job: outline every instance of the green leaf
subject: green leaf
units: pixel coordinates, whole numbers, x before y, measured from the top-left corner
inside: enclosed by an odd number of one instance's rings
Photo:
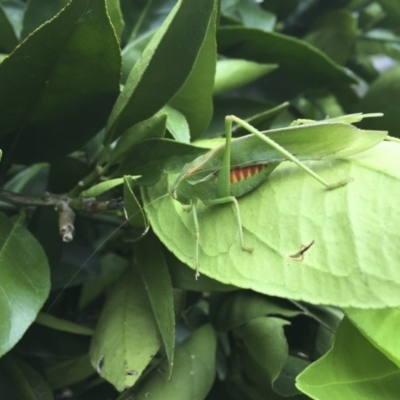
[[[265,110],[246,119],[246,121],[259,130],[262,131],[268,130],[273,123],[276,118],[284,111],[289,107],[289,103],[285,102],[275,107]],[[248,133],[242,126],[236,126],[235,129],[236,134],[242,135]]]
[[[397,337],[394,333],[399,331],[400,327],[400,308],[372,310],[367,310],[348,308],[346,310],[346,314],[349,319],[366,338],[400,368],[400,352]]]
[[[194,275],[193,270],[179,260],[170,253],[168,253],[168,265],[173,287],[181,289],[186,291],[207,292],[211,292],[215,291],[220,292],[231,291],[236,289],[234,286],[226,285],[216,280],[203,276],[201,280],[197,280],[193,279]]]
[[[152,138],[162,138],[165,133],[167,117],[167,113],[161,113],[137,124],[125,131],[123,135],[119,139],[111,154],[108,164],[113,165],[118,162],[120,162],[122,157],[125,156],[129,158],[126,154],[130,152],[133,147],[142,140]]]
[[[134,173],[142,176],[139,181],[139,185],[151,185],[157,182],[163,172],[172,173],[179,171],[187,162],[192,160],[195,156],[207,152],[207,149],[177,142],[172,140],[164,139],[149,139],[140,143],[127,153],[119,166],[117,173],[119,175],[123,175],[126,173]]]
[[[400,5],[397,0],[378,0],[378,2],[385,11],[386,12],[388,17],[394,19],[398,24],[400,20]]]
[[[320,400],[359,399],[369,398],[374,399],[396,399],[400,390],[400,369],[390,361],[371,344],[348,320],[344,319],[338,329],[333,347],[326,355],[314,363],[298,376],[296,387],[312,398]]]
[[[8,180],[4,186],[4,189],[7,190],[19,193],[22,192],[29,193],[29,187],[32,186],[32,182],[36,180],[48,169],[48,165],[44,163],[39,163],[41,164],[36,164],[29,167],[23,169],[19,172],[14,175],[10,180]]]
[[[110,109],[119,91],[120,57],[118,44],[106,12],[104,0],[73,0],[62,12],[27,38],[13,53],[0,64],[0,129],[2,136],[3,150],[15,146],[15,154],[9,155],[23,163],[41,160],[50,160],[78,149],[99,131],[104,124]]]
[[[245,291],[241,290],[226,295],[222,303],[216,302],[212,302],[210,306],[210,317],[217,331],[227,331],[233,328],[244,324],[256,318],[269,315],[278,315],[288,317],[293,317],[302,314],[302,312],[294,308],[292,304],[286,304],[281,300],[267,297],[251,291]]]
[[[120,40],[124,27],[124,22],[122,14],[119,0],[106,0],[107,8],[107,12],[110,18],[112,24],[115,30],[116,35]]]
[[[304,37],[305,41],[310,44],[321,50],[326,54],[334,61],[340,65],[345,65],[352,54],[353,48],[358,35],[356,18],[348,11],[341,10],[325,14],[320,18],[317,21],[314,28],[309,34]]]
[[[126,81],[134,65],[139,59],[142,53],[145,49],[156,32],[152,31],[145,35],[141,36],[135,40],[131,42],[122,49],[122,66],[121,83],[125,84]]]
[[[52,315],[41,312],[37,316],[35,322],[44,326],[54,329],[75,334],[92,336],[94,330],[85,326],[81,325],[65,320],[56,317]]]
[[[29,0],[27,4],[26,10],[24,14],[23,22],[23,26],[21,36],[24,39],[31,33],[41,25],[54,17],[58,13],[68,4],[69,0]]]
[[[138,228],[143,228],[146,232],[148,228],[148,223],[144,213],[143,209],[137,199],[131,187],[132,183],[132,178],[125,175],[123,179],[124,185],[124,207],[126,211],[128,217],[128,221],[131,226]]]
[[[53,393],[42,375],[28,364],[11,355],[7,355],[1,358],[0,363],[0,391],[3,399],[12,400],[53,400]]]
[[[24,333],[34,320],[48,295],[50,287],[49,267],[46,256],[41,246],[28,230],[21,225],[19,221],[13,221],[0,213],[0,270],[2,291],[0,297],[0,315],[2,322],[0,332],[0,355],[6,354],[20,339]]]
[[[117,178],[115,179],[110,179],[106,181],[101,182],[82,192],[81,195],[86,198],[91,198],[96,197],[107,191],[108,191],[119,185],[123,184],[124,180],[124,178]],[[135,177],[133,178],[137,178],[139,177]]]
[[[152,308],[165,348],[168,360],[168,364],[170,372],[170,377],[173,372],[173,367],[175,340],[175,323],[174,306],[173,291],[167,265],[163,253],[161,245],[155,236],[149,234],[134,247],[140,273],[151,304]]]
[[[362,126],[372,129],[379,125],[380,129],[384,129],[388,130],[390,135],[400,137],[398,113],[397,103],[400,101],[400,88],[398,84],[400,77],[400,66],[391,69],[383,74],[371,84],[368,92],[361,102],[360,107],[363,112],[383,112],[384,116],[379,119],[379,123],[372,119],[364,122]]]
[[[106,143],[110,143],[123,133],[129,127],[150,117],[168,102],[182,86],[192,69],[205,38],[210,19],[214,6],[214,0],[204,0],[193,2],[180,0],[149,43],[138,62],[136,62],[129,76],[125,86],[112,111],[107,124],[107,130]],[[187,24],[189,19],[192,24]]]
[[[194,332],[188,339],[178,346],[175,353],[174,368],[172,378],[168,380],[168,369],[165,361],[157,371],[153,371],[147,380],[136,395],[137,400],[146,400],[149,392],[154,399],[173,400],[201,400],[205,399],[213,383],[216,371],[215,366],[216,336],[214,331],[210,324],[206,324]]]
[[[113,253],[108,253],[100,258],[100,268],[99,275],[96,280],[88,280],[83,284],[79,301],[79,308],[82,309],[89,304],[100,295],[104,290],[106,288],[117,281],[121,274],[128,267],[128,261],[124,258]]]
[[[225,128],[224,124],[226,115],[239,115],[258,129],[261,130],[269,129],[277,117],[288,107],[289,103],[285,102],[277,106],[272,103],[267,103],[248,98],[237,98],[225,96],[218,96],[214,98],[214,115],[207,133],[206,137],[220,137],[223,133]],[[241,132],[237,135],[249,134],[242,127],[238,126],[233,128],[235,132]]]
[[[14,29],[5,12],[2,5],[0,3],[0,51],[10,53],[16,47],[18,43],[18,39],[14,30]]]
[[[190,132],[188,123],[184,115],[180,112],[172,107],[167,105],[161,110],[167,113],[168,116],[167,121],[167,128],[175,140],[179,142],[186,143],[190,143]]]
[[[272,31],[276,22],[276,16],[270,12],[262,8],[257,2],[250,0],[236,0],[232,1],[222,1],[221,14],[226,17],[245,26],[255,28],[266,31]]]
[[[345,70],[336,64],[320,51],[314,47],[296,38],[272,32],[265,32],[255,29],[236,27],[224,27],[219,29],[217,37],[219,51],[223,54],[232,58],[241,58],[265,64],[278,64],[279,68],[263,79],[263,89],[269,91],[279,101],[286,100],[304,90],[329,86],[354,83],[355,81]]]
[[[70,359],[52,366],[46,369],[46,375],[48,379],[50,387],[54,390],[61,389],[82,381],[87,378],[96,373],[90,362],[88,354],[84,354],[84,355]]]
[[[271,317],[260,317],[252,320],[247,323],[241,332],[241,336],[248,354],[246,358],[245,364],[247,364],[246,368],[253,372],[250,375],[256,382],[262,385],[266,384],[267,387],[277,379],[286,363],[288,358],[288,346],[284,331],[284,326],[290,324],[289,322],[279,318]]]
[[[221,60],[217,62],[217,67],[213,92],[214,95],[243,86],[255,80],[276,69],[279,66],[275,64],[262,64],[245,60]]]
[[[135,383],[160,347],[158,328],[148,296],[142,280],[138,271],[132,267],[121,276],[108,296],[107,301],[103,308],[101,316],[95,330],[90,349],[90,359],[93,366],[103,378],[110,382],[119,392]]]
[[[313,179],[294,165],[284,163],[275,170],[266,183],[239,201],[246,245],[254,249],[253,253],[244,252],[240,247],[237,218],[231,204],[209,207],[199,205],[197,209],[200,229],[200,272],[221,282],[275,296],[308,301],[317,304],[330,304],[346,307],[394,307],[400,305],[399,288],[400,277],[397,262],[400,256],[400,245],[387,246],[387,243],[400,243],[398,228],[400,224],[400,211],[395,202],[385,202],[382,198],[397,198],[400,194],[400,145],[393,143],[383,143],[367,152],[341,160],[307,163],[311,168],[331,182],[351,177],[355,180],[344,187],[328,192]],[[155,187],[142,189],[146,210],[153,229],[167,247],[180,259],[195,269],[195,245],[196,237],[192,214],[182,211],[182,205],[167,196],[150,205],[148,203],[168,193],[168,183],[162,179]],[[289,257],[314,240],[314,245],[305,253],[303,262]],[[175,177],[169,177],[169,186],[173,183]],[[371,216],[374,216],[374,224],[371,228]]]
[[[161,26],[171,10],[176,5],[176,0],[154,0],[150,2],[133,2],[130,0],[120,0],[125,22],[125,28],[123,38],[128,44],[137,39],[148,34]]]
[[[199,137],[207,127],[211,119],[213,107],[212,102],[212,93],[214,81],[216,64],[216,43],[215,36],[216,32],[217,2],[214,2],[214,8],[208,26],[205,39],[188,78],[169,104],[184,114],[189,124],[191,139],[193,140]]]
[[[124,183],[124,178],[118,178],[114,179],[111,179],[101,182],[82,192],[81,195],[86,198],[89,198],[96,197]],[[140,178],[140,176],[129,176],[130,181],[131,180],[136,180]]]
[[[22,22],[25,10],[26,4],[25,2],[18,0],[1,0],[3,10],[5,13],[9,22],[10,22],[17,37],[17,38],[21,38]]]

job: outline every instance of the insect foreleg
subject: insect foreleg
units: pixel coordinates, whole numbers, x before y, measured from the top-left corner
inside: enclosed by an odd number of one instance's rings
[[[228,197],[204,201],[203,202],[206,206],[213,205],[229,203],[233,203],[235,207],[236,214],[239,228],[239,233],[241,244],[242,249],[245,251],[251,252],[254,250],[253,249],[246,246],[245,247],[243,232],[240,209],[238,202],[236,198],[232,196],[228,196]]]

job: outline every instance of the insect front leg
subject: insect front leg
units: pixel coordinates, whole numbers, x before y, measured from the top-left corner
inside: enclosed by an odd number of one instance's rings
[[[236,198],[232,196],[227,197],[223,198],[204,201],[202,202],[207,206],[217,205],[220,204],[233,203],[235,210],[238,224],[241,246],[244,251],[251,252],[253,251],[253,248],[248,247],[245,245],[242,225],[241,216],[240,210],[238,202]],[[192,206],[191,210],[193,214],[193,219],[195,227],[196,240],[195,255],[195,260],[196,270],[195,275],[196,281],[200,277],[199,266],[199,254],[200,236],[200,232],[198,220],[196,204],[192,202]]]
[[[241,246],[244,251],[251,252],[253,251],[253,248],[248,247],[245,245],[242,225],[241,216],[239,205],[237,199],[233,196],[229,196],[227,197],[204,201],[203,202],[206,206],[213,205],[224,204],[229,203],[233,203],[235,207],[236,215],[239,229],[239,233],[241,244]]]
[[[195,274],[195,278],[197,281],[200,275],[199,270],[199,253],[200,237],[200,233],[198,220],[196,204],[193,202],[191,204],[191,210],[193,214],[193,218],[195,227],[196,240],[195,251],[195,261],[196,269]]]

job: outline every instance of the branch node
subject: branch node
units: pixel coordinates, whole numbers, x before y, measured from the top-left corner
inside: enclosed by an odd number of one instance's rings
[[[75,232],[74,224],[75,218],[75,214],[73,210],[69,206],[66,202],[61,202],[57,208],[57,210],[59,213],[59,232],[64,242],[70,242],[73,240]]]

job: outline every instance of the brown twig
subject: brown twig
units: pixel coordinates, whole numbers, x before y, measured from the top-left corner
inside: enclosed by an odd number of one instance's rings
[[[19,194],[8,191],[0,191],[0,201],[6,202],[14,205],[18,207],[39,206],[53,206],[59,214],[59,231],[63,241],[68,242],[72,241],[75,233],[74,223],[75,219],[75,211],[86,212],[90,213],[103,212],[122,208],[123,202],[122,198],[118,198],[100,202],[93,198],[71,198],[66,195],[51,194],[47,192],[41,195],[27,195]]]

